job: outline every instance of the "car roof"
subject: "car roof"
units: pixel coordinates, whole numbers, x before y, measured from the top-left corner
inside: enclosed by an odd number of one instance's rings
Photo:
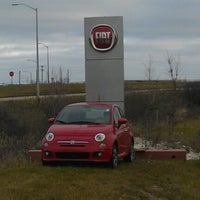
[[[77,106],[81,105],[94,106],[107,106],[111,107],[115,105],[116,104],[111,103],[97,102],[81,102],[77,103],[69,104],[66,106]]]

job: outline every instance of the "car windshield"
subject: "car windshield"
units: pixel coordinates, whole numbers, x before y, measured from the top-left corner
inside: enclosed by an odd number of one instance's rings
[[[110,107],[106,106],[81,105],[77,106],[69,106],[65,107],[57,117],[56,119],[56,123],[59,124],[110,124]]]

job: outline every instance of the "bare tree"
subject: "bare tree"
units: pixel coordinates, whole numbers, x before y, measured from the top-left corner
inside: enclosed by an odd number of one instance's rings
[[[180,59],[179,55],[178,58],[172,56],[167,53],[167,57],[168,69],[168,73],[173,85],[172,97],[171,106],[171,110],[168,114],[167,119],[167,121],[171,123],[171,129],[169,129],[170,134],[172,131],[173,126],[175,121],[175,115],[178,105],[179,91],[177,89],[177,83],[180,73]]]
[[[177,90],[177,81],[179,76],[180,70],[180,59],[179,55],[177,60],[175,57],[174,57],[168,54],[168,51],[167,53],[167,61],[169,69],[168,73],[170,78],[171,78],[173,85],[173,89],[176,90]]]
[[[148,81],[151,81],[152,79],[153,73],[154,71],[152,67],[152,62],[153,64],[152,60],[152,56],[150,54],[149,56],[149,61],[148,65],[144,64],[145,68],[145,76],[147,77]]]

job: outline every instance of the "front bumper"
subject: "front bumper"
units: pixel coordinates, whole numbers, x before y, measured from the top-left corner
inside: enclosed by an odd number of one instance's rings
[[[106,144],[102,143],[98,143],[98,146],[88,146],[90,145],[82,146],[69,145],[63,146],[54,146],[48,145],[46,148],[43,144],[42,151],[42,160],[47,162],[50,161],[80,161],[105,162],[109,162],[111,157],[112,151],[112,147],[108,147]]]

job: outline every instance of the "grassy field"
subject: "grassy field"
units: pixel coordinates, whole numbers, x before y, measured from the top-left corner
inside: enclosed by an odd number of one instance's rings
[[[55,83],[51,84],[41,84],[40,87],[40,94],[43,95],[57,94],[84,93],[85,91],[85,83],[76,83],[64,84],[58,83]],[[34,84],[29,84],[25,85],[12,85],[0,86],[0,98],[4,97],[25,96],[32,96],[36,95],[36,85]],[[171,82],[172,81],[125,81],[125,89],[126,91],[133,90],[150,89],[167,88],[172,88],[173,86]],[[183,87],[185,83],[183,82],[178,82],[176,87]]]
[[[172,160],[172,161],[136,161],[131,164],[121,162],[119,166],[116,170],[113,170],[101,165],[91,165],[87,164],[83,165],[71,164],[67,164],[63,166],[44,167],[39,163],[32,164],[26,163],[12,166],[0,167],[0,199],[5,200],[88,200],[111,200],[115,199],[120,200],[200,200],[200,192],[199,188],[200,182],[200,161],[190,161],[184,162]]]
[[[65,94],[80,93],[85,92],[85,85],[84,83],[80,83],[62,84],[56,83],[54,84],[41,84],[40,87],[40,95],[49,95],[53,94],[53,95],[57,94],[62,95],[60,94]],[[5,97],[27,96],[32,96],[36,95],[36,85],[32,84],[28,84],[30,85],[12,85],[0,86],[0,98]]]
[[[121,162],[116,170],[112,170],[104,165],[78,164],[70,163],[60,166],[43,167],[40,163],[30,163],[25,159],[24,150],[38,139],[42,137],[42,133],[46,130],[45,123],[47,118],[55,113],[59,110],[62,103],[67,103],[81,100],[78,96],[74,99],[57,97],[56,99],[42,99],[39,105],[32,100],[1,102],[0,111],[1,120],[0,145],[2,149],[9,147],[6,155],[1,150],[0,159],[0,200],[86,200],[111,200],[115,199],[120,200],[200,200],[200,160],[190,160],[185,162],[174,160],[165,161],[137,160],[132,164]],[[199,105],[195,107],[191,107],[192,111],[195,110],[195,114],[190,110],[180,110],[179,117],[172,127],[167,123],[156,124],[149,123],[145,126],[138,123],[133,123],[133,130],[137,136],[145,137],[152,139],[155,143],[162,141],[178,142],[199,152],[200,130]],[[78,93],[85,92],[85,87],[84,83],[76,83],[74,84],[63,84],[41,85],[41,95],[50,94]],[[16,96],[35,95],[35,85],[10,85],[6,86],[0,86],[0,97]],[[173,87],[170,82],[128,82],[125,83],[125,90],[165,88]],[[21,149],[22,154],[16,154],[15,150],[9,152],[9,149],[25,145],[25,149]],[[135,107],[143,102],[139,97],[135,105],[132,100],[128,103]],[[28,134],[18,136],[15,134],[19,132]],[[182,88],[182,82],[178,85]],[[187,117],[183,117],[187,111]],[[130,111],[135,114],[136,110]],[[4,135],[8,132],[11,135]],[[140,122],[144,122],[142,118]],[[151,120],[146,122],[152,122]]]

